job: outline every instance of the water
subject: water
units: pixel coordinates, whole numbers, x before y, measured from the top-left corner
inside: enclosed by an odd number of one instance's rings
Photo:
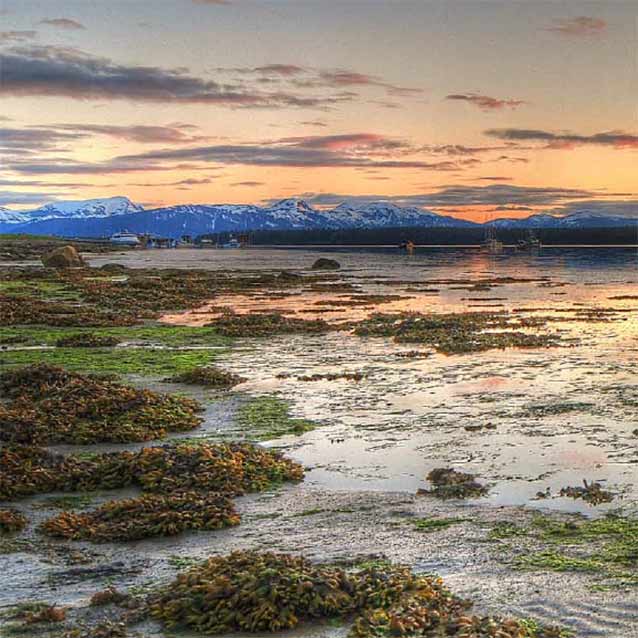
[[[254,394],[273,393],[291,401],[295,415],[320,421],[324,426],[301,437],[280,438],[272,444],[289,446],[288,454],[309,467],[308,485],[343,490],[395,490],[411,492],[428,485],[424,477],[435,467],[452,467],[477,474],[491,488],[487,500],[494,505],[518,505],[594,513],[632,504],[638,495],[638,419],[634,413],[638,398],[638,379],[635,363],[638,352],[638,262],[636,250],[601,248],[550,249],[537,255],[512,252],[492,256],[468,249],[418,251],[412,258],[392,251],[334,251],[343,267],[339,278],[354,285],[356,293],[402,295],[402,299],[367,306],[335,307],[332,314],[316,301],[347,300],[353,293],[336,292],[319,295],[309,289],[293,296],[226,297],[214,299],[214,306],[227,305],[238,311],[277,309],[293,316],[328,318],[332,320],[358,319],[375,311],[413,310],[421,312],[514,311],[525,316],[548,315],[577,318],[583,310],[615,310],[605,322],[588,319],[550,324],[547,329],[562,336],[564,345],[557,348],[509,350],[446,356],[415,344],[397,344],[387,338],[359,338],[347,330],[320,336],[298,335],[242,342],[221,364],[251,380],[239,389]],[[320,252],[261,250],[257,251],[193,251],[191,265],[228,268],[297,269],[310,265]],[[593,507],[584,502],[556,496],[562,487],[581,485],[583,480],[598,481],[617,495],[612,504]],[[303,382],[297,376],[357,370],[365,374],[363,381],[344,380]],[[194,312],[168,318],[172,321],[202,324],[210,319],[205,306]],[[423,351],[423,359],[402,358],[397,355],[414,349]],[[474,283],[492,280],[489,290],[468,290]],[[536,495],[549,489],[552,497],[541,499]]]

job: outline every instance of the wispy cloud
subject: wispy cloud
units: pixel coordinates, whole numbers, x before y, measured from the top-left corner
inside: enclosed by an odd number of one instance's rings
[[[80,124],[58,124],[50,126],[49,130],[62,130],[110,136],[115,138],[142,143],[166,143],[183,144],[200,142],[207,139],[207,136],[197,135],[191,135],[185,132],[192,129],[191,125],[178,124],[170,126],[133,125],[128,126],[112,125]]]
[[[86,27],[82,24],[74,19],[66,18],[55,18],[51,19],[45,19],[40,21],[40,24],[51,26],[62,29],[69,30],[84,30]]]
[[[175,170],[181,163],[188,162],[194,165],[238,165],[272,167],[348,167],[422,169],[437,171],[448,171],[457,169],[463,164],[449,160],[429,162],[412,155],[409,145],[400,140],[373,133],[353,133],[340,135],[292,137],[266,141],[258,144],[223,144],[162,149],[117,157],[101,163],[84,163],[62,158],[52,158],[45,161],[33,161],[27,158],[10,163],[9,168],[19,174],[102,174],[145,170]],[[478,162],[471,158],[461,162]]]
[[[567,149],[582,145],[593,145],[608,146],[620,149],[633,148],[638,148],[638,135],[616,130],[589,135],[585,135],[566,132],[558,133],[544,130],[534,129],[501,128],[485,130],[485,134],[502,140],[536,142],[544,142],[547,148],[562,149]]]
[[[33,39],[37,36],[37,32],[33,30],[12,30],[8,31],[4,31],[0,32],[0,44],[12,42],[21,42]]]
[[[485,111],[496,110],[501,110],[507,108],[515,109],[527,103],[522,100],[497,98],[485,95],[473,93],[467,93],[465,94],[450,94],[446,96],[445,100],[458,101],[464,101]]]
[[[547,31],[570,37],[584,37],[600,35],[606,31],[607,27],[606,21],[600,18],[585,16],[580,16],[576,17],[555,20],[550,26],[546,27]]]
[[[53,96],[79,99],[124,100],[151,102],[199,103],[229,107],[258,108],[278,108],[289,107],[326,108],[345,101],[349,101],[353,98],[344,94],[329,96],[303,95],[286,91],[267,92],[203,79],[190,74],[184,69],[168,69],[152,66],[130,66],[119,64],[107,58],[101,58],[70,48],[49,46],[45,47],[15,47],[1,54],[2,81],[1,90],[4,96]]]
[[[248,181],[243,181],[231,183],[231,186],[236,187],[253,187],[262,186],[266,184],[263,182],[246,180]]]

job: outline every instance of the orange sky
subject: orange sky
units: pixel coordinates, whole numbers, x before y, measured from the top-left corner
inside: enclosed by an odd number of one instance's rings
[[[634,2],[438,2],[207,0],[112,1],[66,0],[57,1],[3,0],[0,31],[2,114],[0,121],[0,205],[26,210],[49,200],[124,195],[148,207],[184,203],[259,203],[296,195],[325,208],[345,200],[386,199],[474,220],[589,208],[638,217],[636,187],[638,151],[636,42],[637,6]]]

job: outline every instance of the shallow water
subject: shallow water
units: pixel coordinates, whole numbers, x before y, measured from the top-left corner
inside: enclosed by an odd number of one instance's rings
[[[297,335],[243,342],[221,361],[228,368],[251,379],[239,389],[255,394],[274,393],[291,401],[296,415],[321,421],[323,427],[300,437],[281,438],[272,444],[290,446],[289,454],[311,468],[306,483],[330,489],[414,491],[428,485],[424,478],[432,468],[450,466],[477,474],[490,487],[489,502],[495,505],[523,504],[545,508],[596,513],[634,503],[638,495],[638,420],[633,402],[638,400],[638,376],[634,365],[638,351],[638,299],[613,299],[609,297],[638,295],[638,256],[633,249],[551,249],[535,255],[511,252],[495,256],[464,249],[422,251],[411,257],[390,252],[340,252],[333,256],[341,261],[340,280],[354,284],[354,293],[403,295],[405,299],[354,307],[337,306],[332,315],[324,312],[330,301],[348,299],[352,293],[304,291],[299,295],[250,298],[241,296],[214,299],[213,306],[228,305],[236,311],[279,310],[292,316],[357,319],[376,311],[415,310],[421,312],[514,311],[525,316],[550,315],[580,320],[548,324],[547,330],[563,335],[562,347],[527,350],[509,350],[446,356],[412,344],[397,344],[386,338],[360,338],[347,331],[318,335]],[[272,270],[305,268],[320,254],[303,251],[191,251],[188,262],[202,266],[231,268],[256,267]],[[582,480],[596,480],[618,495],[611,504],[593,507],[582,501],[556,496],[562,487],[582,485]],[[303,382],[297,376],[344,371],[364,372],[365,379]],[[165,318],[172,322],[203,324],[213,316],[205,306],[193,312]],[[577,316],[581,310],[616,309],[604,322]],[[425,357],[416,359],[397,356],[411,350],[422,350]],[[474,284],[488,280],[490,290],[467,290]],[[538,498],[549,487],[551,498]]]

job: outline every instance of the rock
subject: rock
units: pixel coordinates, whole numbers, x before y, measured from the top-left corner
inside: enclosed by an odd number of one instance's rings
[[[128,269],[125,265],[116,263],[107,263],[101,266],[100,270],[107,272],[111,272],[115,273],[122,272],[128,270]]]
[[[289,271],[281,271],[277,276],[277,280],[285,282],[299,282],[303,280],[302,276],[296,273]]]
[[[312,266],[312,270],[338,270],[341,266],[339,262],[333,259],[325,258],[319,258],[314,262]]]
[[[77,251],[73,246],[67,245],[68,246],[61,247],[43,255],[41,259],[44,266],[50,268],[75,268],[85,266],[85,262]]]

